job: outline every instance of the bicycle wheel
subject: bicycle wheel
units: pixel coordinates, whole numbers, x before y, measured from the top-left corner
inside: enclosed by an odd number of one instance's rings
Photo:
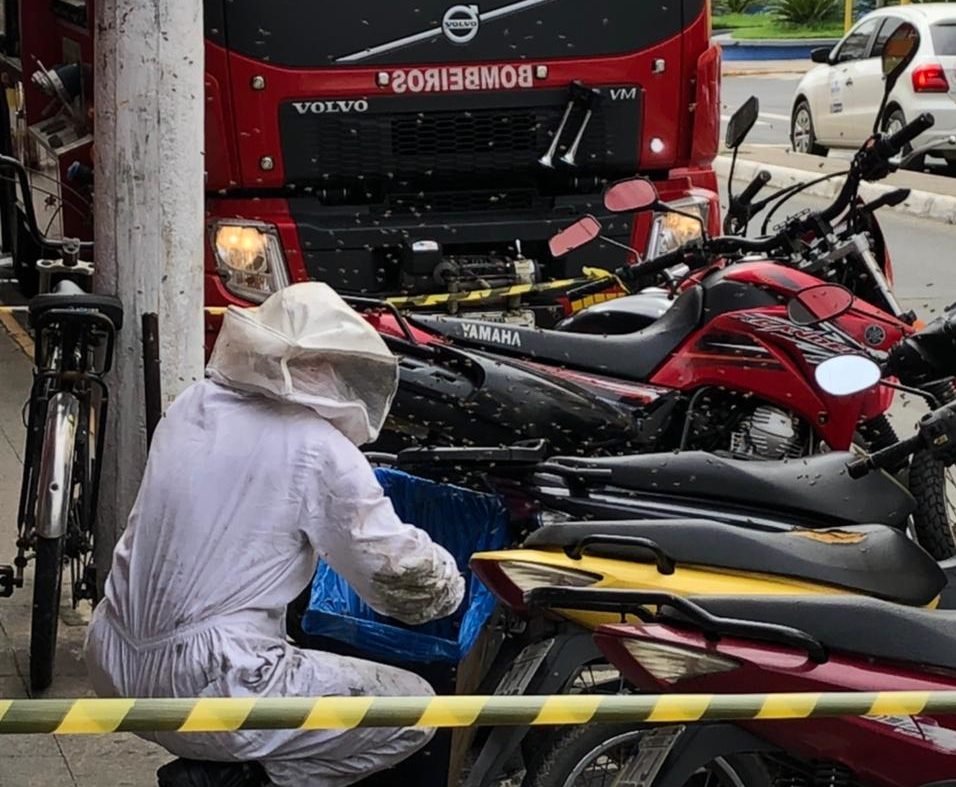
[[[30,647],[30,683],[32,692],[42,692],[49,687],[52,681],[55,660],[62,578],[63,537],[51,539],[37,538],[36,550]]]
[[[30,681],[33,692],[46,690],[52,681],[55,657],[62,579],[64,538],[67,531],[73,493],[73,472],[79,402],[72,394],[60,392],[51,397],[47,412],[38,472],[37,503],[35,525],[35,567],[30,649]]]

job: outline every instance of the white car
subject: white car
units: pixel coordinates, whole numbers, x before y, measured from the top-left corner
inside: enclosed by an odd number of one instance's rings
[[[817,63],[801,80],[795,93],[791,116],[791,143],[796,152],[824,155],[832,148],[858,148],[871,133],[883,94],[881,62],[882,48],[889,35],[904,21],[913,24],[919,32],[921,41],[916,57],[901,76],[889,97],[882,124],[883,130],[894,132],[921,113],[928,112],[935,117],[935,126],[913,141],[913,148],[943,140],[933,154],[945,157],[950,167],[956,171],[956,145],[947,144],[944,140],[956,132],[956,4],[930,3],[881,8],[864,16],[835,47],[815,50],[810,57]],[[911,166],[917,167],[922,163],[915,160]]]

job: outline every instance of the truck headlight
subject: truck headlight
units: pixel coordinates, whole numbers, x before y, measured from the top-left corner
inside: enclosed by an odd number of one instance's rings
[[[662,212],[655,214],[648,244],[646,258],[651,259],[671,251],[693,240],[701,237],[701,224],[692,218],[678,214]],[[709,202],[705,199],[697,197],[691,197],[684,199],[666,203],[675,209],[698,216],[707,225],[709,210]]]
[[[228,291],[237,296],[259,304],[273,293],[290,284],[288,271],[277,230],[273,225],[257,222],[235,222],[227,221],[214,224],[212,241],[218,270]]]

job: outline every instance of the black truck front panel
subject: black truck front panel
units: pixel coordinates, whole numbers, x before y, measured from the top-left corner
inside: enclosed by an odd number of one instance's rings
[[[230,50],[279,65],[299,68],[504,61],[540,58],[579,58],[628,54],[658,44],[680,33],[685,24],[699,15],[705,0],[658,2],[640,0],[491,0],[477,4],[432,0],[400,1],[358,0],[342,3],[304,3],[300,0],[270,0],[266,17],[261,0],[231,0],[225,5]]]

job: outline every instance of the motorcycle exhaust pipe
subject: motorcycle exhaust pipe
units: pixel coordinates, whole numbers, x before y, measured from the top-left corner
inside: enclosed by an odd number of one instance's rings
[[[548,150],[539,160],[539,164],[546,168],[550,169],[554,169],[554,158],[576,102],[576,98],[572,97],[565,110],[563,117],[555,134],[551,145]]]

